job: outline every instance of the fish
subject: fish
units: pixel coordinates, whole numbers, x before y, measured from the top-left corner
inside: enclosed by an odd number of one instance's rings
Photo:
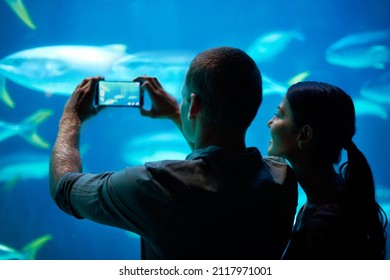
[[[326,49],[326,59],[328,63],[344,67],[353,68],[377,68],[381,69],[385,68],[385,64],[390,62],[390,32],[387,30],[380,30],[376,31],[371,31],[351,34],[340,39]]]
[[[49,170],[49,164],[50,154],[41,152],[42,153],[34,152],[17,152],[10,154],[3,155],[0,159],[0,182],[4,184],[4,188],[10,191],[19,181],[24,180],[36,180],[48,178]]]
[[[126,55],[126,46],[118,44],[117,45],[97,46],[73,45],[65,45],[38,47],[17,52],[6,57],[0,60],[0,76],[7,78],[20,85],[33,90],[46,93],[69,96],[74,91],[76,87],[85,77],[98,75],[103,76],[109,73],[111,67],[116,60]],[[0,83],[3,87],[0,92],[4,92],[5,83]]]
[[[49,143],[45,141],[42,137],[38,135],[37,130],[38,126],[48,118],[52,115],[53,111],[50,109],[39,109],[31,115],[19,123],[15,124],[2,121],[0,121],[0,142],[8,138],[13,136],[18,135],[22,137],[31,144],[41,148],[48,148],[50,147]]]
[[[0,183],[2,183],[2,188],[9,192],[21,181],[32,180],[48,180],[49,176],[49,167],[50,153],[40,149],[39,152],[23,151],[17,150],[19,151],[8,154],[3,154],[0,158]],[[89,149],[89,144],[85,143],[80,145],[80,156],[83,158],[90,148]],[[88,166],[83,165],[83,170],[88,172]]]
[[[353,101],[355,108],[355,112],[356,116],[373,116],[386,120],[388,119],[388,114],[386,108],[385,108],[381,105],[365,99],[363,98],[354,98]]]
[[[302,81],[306,79],[311,74],[310,71],[305,71],[303,72],[302,72],[296,75],[288,80],[287,84],[290,86],[294,84]]]
[[[262,78],[263,94],[266,95],[274,94],[278,94],[282,96],[287,92],[287,85],[285,85],[281,83],[274,80],[268,76],[267,77],[264,73],[262,76]]]
[[[34,30],[37,28],[36,26],[32,20],[22,0],[5,0],[5,1],[15,13],[22,21],[22,22],[30,28]]]
[[[134,79],[137,77],[145,75],[152,77],[157,77],[159,81],[167,92],[173,95],[177,99],[181,99],[181,90],[184,83],[185,77],[191,62],[195,55],[195,54],[189,51],[181,50],[180,51],[168,50],[163,51],[159,50],[149,51],[133,53],[121,58],[115,62],[111,69],[111,75],[118,77],[124,77],[121,79]]]
[[[288,86],[290,86],[295,83],[300,82],[307,78],[310,74],[310,71],[305,71],[296,75],[288,80],[287,82],[283,83],[276,81],[268,76],[264,74],[262,74],[262,76],[263,94],[266,95],[277,94],[283,97],[286,93],[288,89]]]
[[[305,37],[303,33],[294,30],[292,31],[275,31],[266,33],[257,38],[248,48],[247,51],[248,55],[257,63],[274,59],[274,58],[285,50],[292,40],[304,41]]]
[[[53,110],[49,109],[39,109],[29,116],[17,124],[0,121],[0,142],[5,140],[10,137],[18,135],[25,139],[29,143],[37,147],[47,149],[50,147],[50,144],[41,137],[37,132],[38,127],[49,117],[53,114]]]
[[[390,105],[390,71],[386,71],[382,72],[376,76],[365,81],[362,86],[360,90],[360,95],[365,98],[376,103]]]
[[[37,252],[49,241],[53,238],[51,234],[47,234],[42,236],[35,239],[26,245],[20,250],[17,250],[8,246],[1,244],[0,245],[0,260],[31,260],[35,259]]]
[[[12,99],[5,85],[5,81],[4,77],[0,76],[0,100],[9,107],[11,108],[15,108],[15,103]]]
[[[146,162],[150,162],[164,160],[184,160],[190,152],[190,149],[182,134],[177,131],[167,131],[163,132],[148,134],[136,137],[126,142],[122,154],[122,160],[126,163],[132,166],[138,165],[142,165]]]

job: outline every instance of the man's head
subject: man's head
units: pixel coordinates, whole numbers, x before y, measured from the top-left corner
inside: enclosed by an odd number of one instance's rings
[[[238,49],[229,47],[220,47],[206,50],[195,57],[191,64],[186,76],[185,84],[183,90],[183,97],[182,108],[184,103],[190,106],[194,97],[202,115],[202,124],[216,132],[223,134],[227,132],[232,133],[241,133],[245,132],[253,120],[257,112],[262,100],[262,83],[260,71],[254,61],[244,52]],[[183,113],[188,114],[188,110]]]

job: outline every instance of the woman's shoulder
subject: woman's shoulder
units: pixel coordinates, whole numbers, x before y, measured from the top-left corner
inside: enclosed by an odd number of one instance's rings
[[[350,219],[353,215],[352,210],[346,205],[338,203],[327,203],[318,207],[314,212],[312,216],[312,218],[319,219],[319,218],[327,220],[332,220],[336,219],[337,220],[341,220]]]
[[[340,230],[345,231],[354,230],[358,225],[358,219],[357,215],[351,206],[343,200],[339,200],[326,203],[322,205],[315,209],[307,222],[308,226],[314,228],[325,228],[329,230],[334,230],[338,231]]]

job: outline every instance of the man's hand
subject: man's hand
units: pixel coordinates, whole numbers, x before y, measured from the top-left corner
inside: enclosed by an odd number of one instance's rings
[[[147,110],[141,107],[141,115],[146,116],[153,118],[167,118],[173,120],[176,124],[178,121],[181,125],[180,116],[180,107],[177,101],[169,94],[165,91],[157,79],[151,77],[143,76],[135,79],[134,81],[138,81],[142,83],[142,88],[146,89],[149,94],[152,104],[151,110]]]
[[[94,104],[95,90],[96,90],[98,81],[104,80],[104,77],[97,76],[99,77],[92,77],[84,79],[77,87],[66,103],[64,108],[64,112],[69,111],[74,112],[79,118],[81,123],[97,113],[97,109]]]
[[[192,151],[194,148],[194,144],[188,141],[184,133],[180,113],[180,107],[178,103],[175,98],[165,91],[157,79],[155,78],[144,76],[142,76],[135,79],[134,81],[138,81],[142,83],[142,87],[148,91],[152,104],[151,110],[145,110],[144,108],[140,108],[141,112],[141,115],[146,116],[153,118],[167,118],[173,121],[182,133],[191,149]]]

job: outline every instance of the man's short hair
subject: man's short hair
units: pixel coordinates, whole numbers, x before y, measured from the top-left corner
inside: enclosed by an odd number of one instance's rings
[[[206,125],[218,131],[242,131],[247,129],[256,115],[259,107],[262,101],[262,81],[261,74],[255,62],[246,53],[239,49],[228,47],[220,47],[206,50],[195,57],[191,64],[188,72],[186,76],[186,86],[189,93],[195,93],[200,99],[205,120]]]

